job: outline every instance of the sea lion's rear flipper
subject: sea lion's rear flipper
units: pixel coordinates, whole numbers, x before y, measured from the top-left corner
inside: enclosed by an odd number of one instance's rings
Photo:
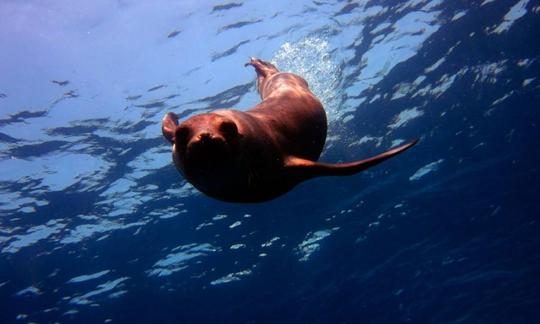
[[[380,163],[408,149],[417,143],[418,139],[414,141],[392,149],[376,156],[363,160],[345,163],[339,163],[333,164],[316,162],[295,157],[288,157],[285,163],[285,168],[289,175],[296,180],[301,181],[320,176],[342,176],[351,175],[363,171]]]
[[[257,87],[258,91],[262,96],[262,88],[266,79],[275,74],[280,72],[279,71],[276,66],[268,62],[252,57],[251,57],[249,62],[244,65],[249,66],[250,65],[254,67],[257,74]]]
[[[163,135],[169,142],[173,143],[174,141],[174,137],[176,128],[178,125],[178,117],[173,113],[169,112],[163,117],[162,122],[162,131]]]

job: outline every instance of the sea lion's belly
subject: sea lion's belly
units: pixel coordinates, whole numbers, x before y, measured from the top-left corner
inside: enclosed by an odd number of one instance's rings
[[[199,190],[207,195],[220,200],[235,202],[254,202],[265,201],[276,197],[291,189],[293,184],[290,184],[283,171],[283,160],[272,157],[251,156],[244,161],[239,161],[237,165],[229,165],[225,167],[212,170],[210,173],[201,173],[191,170],[184,170],[183,175],[191,184]]]

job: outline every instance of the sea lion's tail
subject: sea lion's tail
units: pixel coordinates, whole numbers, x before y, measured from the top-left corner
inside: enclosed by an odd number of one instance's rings
[[[419,140],[415,140],[373,157],[363,160],[345,163],[339,163],[333,164],[316,162],[295,157],[289,157],[286,161],[285,168],[291,176],[297,179],[304,180],[321,176],[342,176],[351,175],[363,171],[380,163],[398,154],[403,152],[416,144]]]

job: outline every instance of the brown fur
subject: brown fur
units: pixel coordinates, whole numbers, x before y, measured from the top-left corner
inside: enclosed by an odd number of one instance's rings
[[[405,150],[416,143],[415,141],[370,159],[343,164],[326,164],[316,162],[321,154],[326,139],[327,127],[326,115],[321,103],[310,90],[306,81],[301,77],[291,73],[283,73],[270,63],[253,58],[246,65],[252,65],[257,73],[257,85],[262,101],[254,107],[246,112],[230,109],[224,109],[191,117],[179,125],[175,115],[169,112],[163,119],[162,131],[164,135],[173,145],[173,159],[178,170],[188,181],[205,194],[217,199],[233,202],[259,202],[272,199],[287,192],[300,182],[318,176],[352,174],[361,171]]]

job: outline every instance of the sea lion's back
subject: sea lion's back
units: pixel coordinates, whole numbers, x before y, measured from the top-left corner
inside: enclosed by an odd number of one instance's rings
[[[262,90],[263,101],[250,111],[261,118],[267,123],[273,125],[274,130],[282,136],[282,146],[289,154],[304,158],[317,160],[321,153],[326,139],[327,125],[326,114],[322,104],[309,88],[307,83],[303,78],[291,73],[277,73],[267,80]]]

